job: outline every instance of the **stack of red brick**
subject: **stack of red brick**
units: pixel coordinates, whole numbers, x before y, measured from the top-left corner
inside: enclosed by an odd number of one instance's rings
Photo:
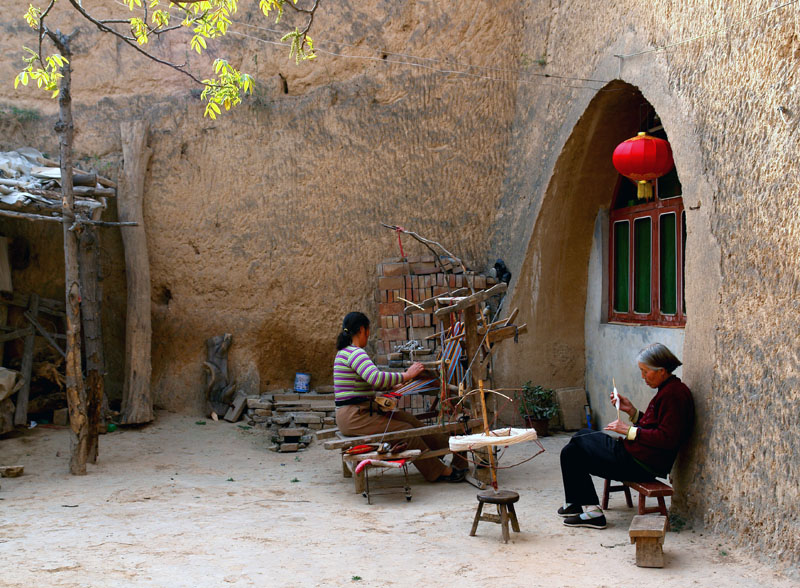
[[[496,283],[494,279],[471,272],[464,274],[460,268],[454,268],[448,273],[444,273],[439,265],[435,263],[434,257],[430,255],[386,260],[378,265],[378,283],[376,293],[376,300],[378,304],[377,363],[386,365],[398,346],[413,339],[419,342],[433,353],[437,345],[437,338],[431,337],[437,332],[438,324],[432,310],[405,315],[404,310],[409,301],[417,303],[436,296],[467,286],[469,280],[474,290],[481,290]]]

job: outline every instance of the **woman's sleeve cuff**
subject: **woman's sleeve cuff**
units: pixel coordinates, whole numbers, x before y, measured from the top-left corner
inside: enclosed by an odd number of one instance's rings
[[[631,420],[632,424],[636,424],[641,417],[642,414],[637,408],[634,416]]]
[[[635,440],[638,429],[637,427],[631,426],[628,431],[626,436],[627,440],[631,441]]]

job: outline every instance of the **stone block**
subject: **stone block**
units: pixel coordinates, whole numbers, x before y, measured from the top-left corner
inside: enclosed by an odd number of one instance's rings
[[[584,388],[563,388],[555,390],[560,413],[560,420],[565,430],[577,430],[586,427],[584,406],[587,404],[586,394]]]
[[[283,428],[278,430],[278,436],[285,438],[289,437],[293,438],[297,438],[301,437],[306,434],[306,428]]]
[[[58,409],[53,412],[53,424],[59,426],[67,426],[69,419],[68,408],[61,408],[63,409]]]
[[[247,396],[244,394],[237,394],[232,405],[225,414],[224,419],[229,422],[237,422],[240,418],[245,409],[247,402]]]
[[[323,425],[321,422],[317,422],[319,423],[308,423],[308,428],[314,430],[318,430],[322,429]]]
[[[254,414],[260,416],[271,416],[272,414],[272,410],[263,408],[257,408],[254,410]]]
[[[294,415],[294,420],[296,424],[321,424],[322,420],[326,415],[323,413],[298,413]]]
[[[294,452],[298,451],[300,447],[298,443],[281,443],[279,448],[279,452]]]
[[[261,397],[254,397],[252,396],[247,398],[247,405],[248,409],[272,409],[272,402],[262,400]]]
[[[331,438],[335,437],[338,430],[338,428],[334,427],[333,428],[329,428],[318,430],[316,431],[315,435],[318,440],[322,440]]]
[[[273,415],[270,419],[271,424],[280,426],[287,425],[292,422],[292,415],[287,413],[288,414],[283,414]]]

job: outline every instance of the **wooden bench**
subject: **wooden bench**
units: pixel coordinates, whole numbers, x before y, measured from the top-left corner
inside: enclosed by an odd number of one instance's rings
[[[674,492],[672,487],[660,481],[644,482],[636,482],[624,481],[619,485],[612,485],[611,480],[606,479],[604,483],[604,488],[602,501],[601,505],[603,509],[608,509],[609,495],[612,492],[624,491],[628,507],[632,507],[632,501],[630,493],[631,488],[639,492],[638,507],[638,515],[642,515],[654,513],[658,513],[664,517],[668,516],[665,501],[665,497],[672,496]],[[647,506],[645,500],[650,497],[657,499],[657,506]]]
[[[640,567],[656,567],[660,568],[664,566],[663,553],[663,545],[668,523],[667,516],[648,516],[638,515],[633,517],[629,530],[630,541],[636,545],[636,565]]]

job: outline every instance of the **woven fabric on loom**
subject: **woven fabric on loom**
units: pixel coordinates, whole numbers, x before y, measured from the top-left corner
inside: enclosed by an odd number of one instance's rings
[[[451,384],[456,384],[462,381],[464,372],[461,360],[463,350],[460,339],[449,341],[444,347],[442,358],[444,362],[448,367],[447,378],[447,382]],[[437,392],[440,388],[440,381],[437,379],[421,379],[414,380],[390,392],[383,394],[385,396],[395,398],[407,395],[417,394],[425,392]],[[464,327],[462,322],[457,322],[453,327],[451,333],[445,337],[455,337],[459,335],[463,332]],[[457,378],[454,382],[454,377]]]

